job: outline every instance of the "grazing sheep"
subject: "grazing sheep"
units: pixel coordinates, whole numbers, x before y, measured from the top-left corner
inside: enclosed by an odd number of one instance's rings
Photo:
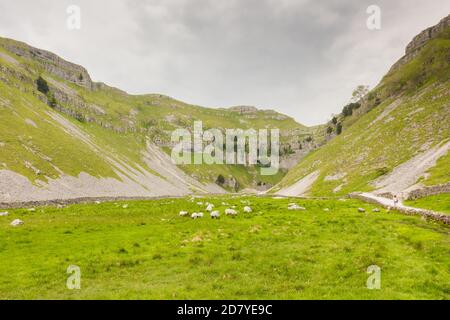
[[[197,219],[198,218],[198,214],[195,212],[191,214],[191,218],[193,219]]]
[[[243,209],[244,212],[247,213],[251,213],[252,211],[251,207],[247,206],[246,205]]]
[[[380,209],[379,208],[375,208],[371,210],[374,212],[380,212]]]
[[[217,211],[212,211],[210,214],[211,218],[214,219],[219,219],[220,217],[219,211],[215,210]]]
[[[122,207],[123,209],[127,209],[128,208],[128,204],[124,204]]]
[[[34,212],[37,210],[34,208],[29,208],[28,211],[30,212]]]
[[[19,219],[16,219],[11,222],[11,226],[15,226],[13,227],[21,225],[24,223],[23,221]]]
[[[237,215],[237,211],[233,209],[229,208],[228,208],[226,209],[225,210],[225,214],[228,215],[233,216]]]
[[[0,212],[0,216],[8,216],[9,212],[5,211],[6,212]]]
[[[327,212],[331,210],[328,208],[324,208],[325,209],[323,210]]]
[[[203,205],[203,202],[197,202],[197,205]]]
[[[213,204],[208,204],[207,209],[206,207],[206,211],[211,212],[213,210],[214,206]]]
[[[204,215],[203,212],[198,212],[197,215],[198,218],[203,218]]]
[[[288,210],[306,210],[306,208],[299,206],[296,204],[291,204],[288,206]]]
[[[179,214],[179,216],[184,217],[188,216],[188,212],[186,211],[180,211]]]
[[[363,213],[367,211],[363,208],[358,208],[358,212]]]

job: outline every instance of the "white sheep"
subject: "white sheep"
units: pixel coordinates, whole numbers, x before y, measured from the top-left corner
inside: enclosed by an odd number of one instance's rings
[[[296,204],[291,204],[288,206],[288,210],[306,210],[306,208],[299,206]]]
[[[203,202],[197,202],[197,205],[203,205]]]
[[[197,215],[198,218],[203,218],[204,215],[203,212],[198,212]]]
[[[16,219],[11,222],[11,226],[15,226],[13,227],[21,225],[24,223],[23,221],[19,219]]]
[[[197,219],[198,217],[197,213],[195,212],[191,214],[191,218],[193,219]]]
[[[123,209],[127,209],[128,208],[128,204],[124,204],[122,207]]]
[[[188,213],[187,211],[180,211],[179,214],[179,216],[184,217],[185,217],[189,214]]]
[[[219,219],[220,215],[219,211],[215,210],[217,211],[212,211],[210,214],[211,218],[214,219]]]
[[[206,211],[211,212],[213,210],[214,206],[213,204],[208,204],[206,210]]]
[[[0,216],[8,216],[9,212],[5,211],[6,212],[0,212]]]
[[[237,215],[237,211],[233,209],[229,208],[228,208],[226,209],[225,210],[225,214],[228,215],[233,216]]]
[[[247,213],[251,213],[252,211],[251,207],[247,206],[246,205],[243,209],[244,212]]]
[[[34,212],[37,210],[34,208],[29,208],[28,211],[30,212]]]

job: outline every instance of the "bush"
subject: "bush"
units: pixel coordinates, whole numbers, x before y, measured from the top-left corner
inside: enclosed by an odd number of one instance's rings
[[[336,128],[336,132],[339,136],[342,132],[342,124],[340,123],[338,123]]]
[[[343,117],[351,116],[353,114],[353,110],[359,109],[358,108],[362,105],[358,102],[354,103],[351,103],[343,107],[342,114],[345,116]]]
[[[337,123],[337,118],[334,116],[332,119],[332,122],[335,126]]]
[[[331,134],[333,131],[333,129],[330,125],[327,129],[327,134]]]
[[[45,79],[43,79],[40,75],[39,77],[36,81],[38,91],[40,91],[42,93],[47,94],[49,92],[49,88],[47,83]]]
[[[220,185],[223,185],[225,183],[225,179],[223,175],[221,174],[220,173],[216,180],[216,183]]]

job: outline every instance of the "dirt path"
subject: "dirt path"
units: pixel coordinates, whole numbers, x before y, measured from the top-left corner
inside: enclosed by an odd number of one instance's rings
[[[393,200],[388,198],[383,197],[370,193],[354,193],[349,195],[351,198],[355,198],[363,201],[380,205],[385,208],[393,209],[409,215],[419,215],[448,224],[450,224],[450,215],[429,210],[423,209],[407,206],[400,202],[396,206]]]

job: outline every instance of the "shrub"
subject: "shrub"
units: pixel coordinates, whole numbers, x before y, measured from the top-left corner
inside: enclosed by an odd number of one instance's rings
[[[336,132],[339,136],[342,132],[342,124],[340,123],[338,123],[336,128]]]
[[[225,183],[225,179],[223,175],[221,174],[220,173],[216,180],[216,183],[222,185]]]
[[[333,132],[333,128],[330,126],[328,126],[327,130],[327,134],[331,134]]]
[[[359,109],[358,108],[362,105],[358,102],[354,102],[356,103],[351,103],[343,107],[342,113],[345,117],[350,116],[353,114],[353,110]]]
[[[38,91],[40,91],[42,93],[47,94],[49,92],[49,88],[47,83],[45,79],[43,79],[40,75],[36,81]]]

